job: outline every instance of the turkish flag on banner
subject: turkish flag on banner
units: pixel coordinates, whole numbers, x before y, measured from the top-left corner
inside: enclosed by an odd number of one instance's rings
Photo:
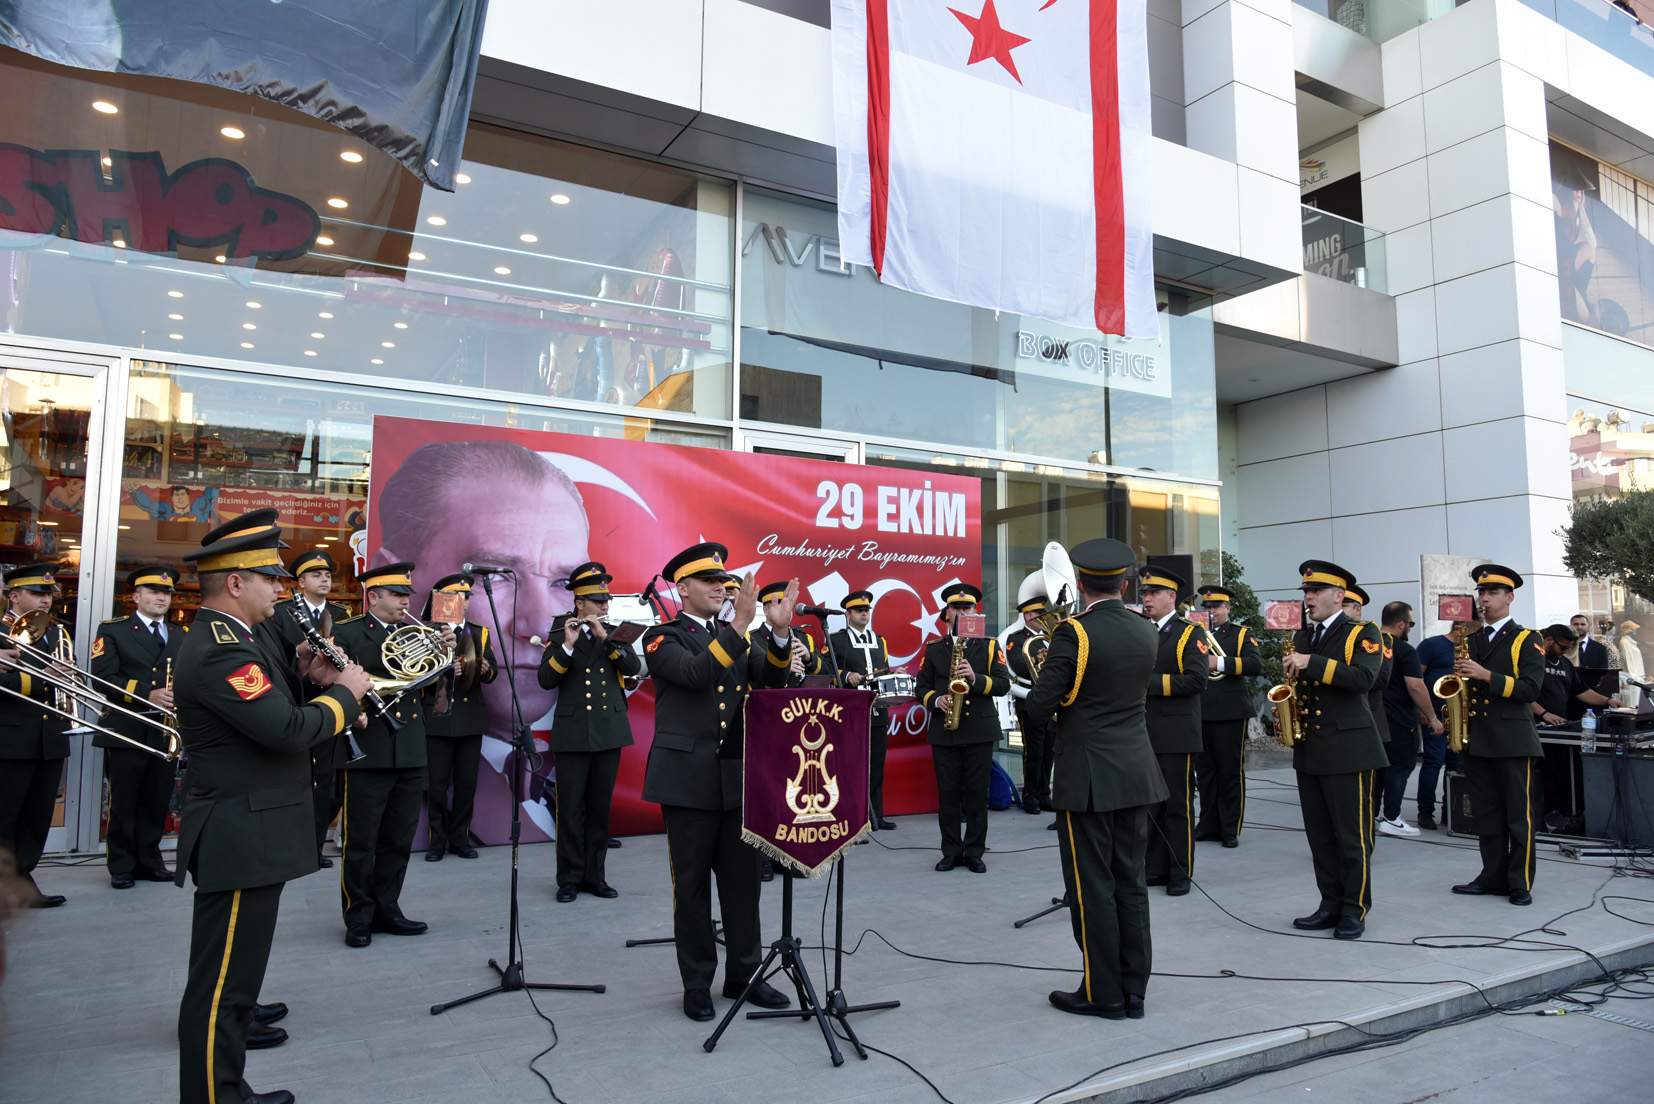
[[[1157,337],[1149,192],[1151,146],[1145,0],[922,0],[832,0],[839,226],[843,260],[873,267],[882,282],[922,294],[1130,337]]]

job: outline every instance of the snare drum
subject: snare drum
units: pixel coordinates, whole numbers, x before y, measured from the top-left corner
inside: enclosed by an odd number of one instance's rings
[[[897,672],[879,676],[873,680],[876,694],[874,704],[875,708],[884,708],[911,703],[915,700],[915,680],[910,674]]]

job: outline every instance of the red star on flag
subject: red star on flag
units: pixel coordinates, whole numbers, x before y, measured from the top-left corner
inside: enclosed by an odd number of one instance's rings
[[[972,65],[988,59],[997,60],[1018,83],[1022,83],[1011,54],[1013,49],[1029,42],[1029,38],[1005,30],[1000,23],[992,0],[986,0],[980,16],[972,17],[952,8],[948,8],[973,36],[972,48],[967,64]]]

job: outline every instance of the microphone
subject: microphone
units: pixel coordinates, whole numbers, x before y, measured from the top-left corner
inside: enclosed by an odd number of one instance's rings
[[[471,563],[467,562],[461,565],[463,574],[472,575],[492,575],[515,574],[514,570],[508,567]]]
[[[1633,678],[1627,673],[1621,672],[1620,676],[1621,684],[1633,686],[1646,691],[1654,691],[1654,684],[1638,680]]]
[[[810,605],[799,603],[794,606],[794,613],[798,615],[806,615],[824,618],[830,615],[843,614],[843,610],[833,608]]]

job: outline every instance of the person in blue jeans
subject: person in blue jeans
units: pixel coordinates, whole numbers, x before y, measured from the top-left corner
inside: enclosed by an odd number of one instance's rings
[[[1448,750],[1446,728],[1438,735],[1426,729],[1422,732],[1422,750],[1417,793],[1417,828],[1435,831],[1439,826],[1434,816],[1443,766],[1450,772],[1463,771],[1463,760],[1459,753]],[[1438,717],[1443,716],[1443,701],[1433,693],[1436,680],[1452,672],[1454,665],[1454,639],[1449,633],[1427,638],[1417,646],[1418,658],[1422,667],[1425,686],[1431,690],[1431,703]],[[1481,630],[1481,621],[1463,622],[1467,636]],[[1445,795],[1441,802],[1445,820],[1447,809]]]

